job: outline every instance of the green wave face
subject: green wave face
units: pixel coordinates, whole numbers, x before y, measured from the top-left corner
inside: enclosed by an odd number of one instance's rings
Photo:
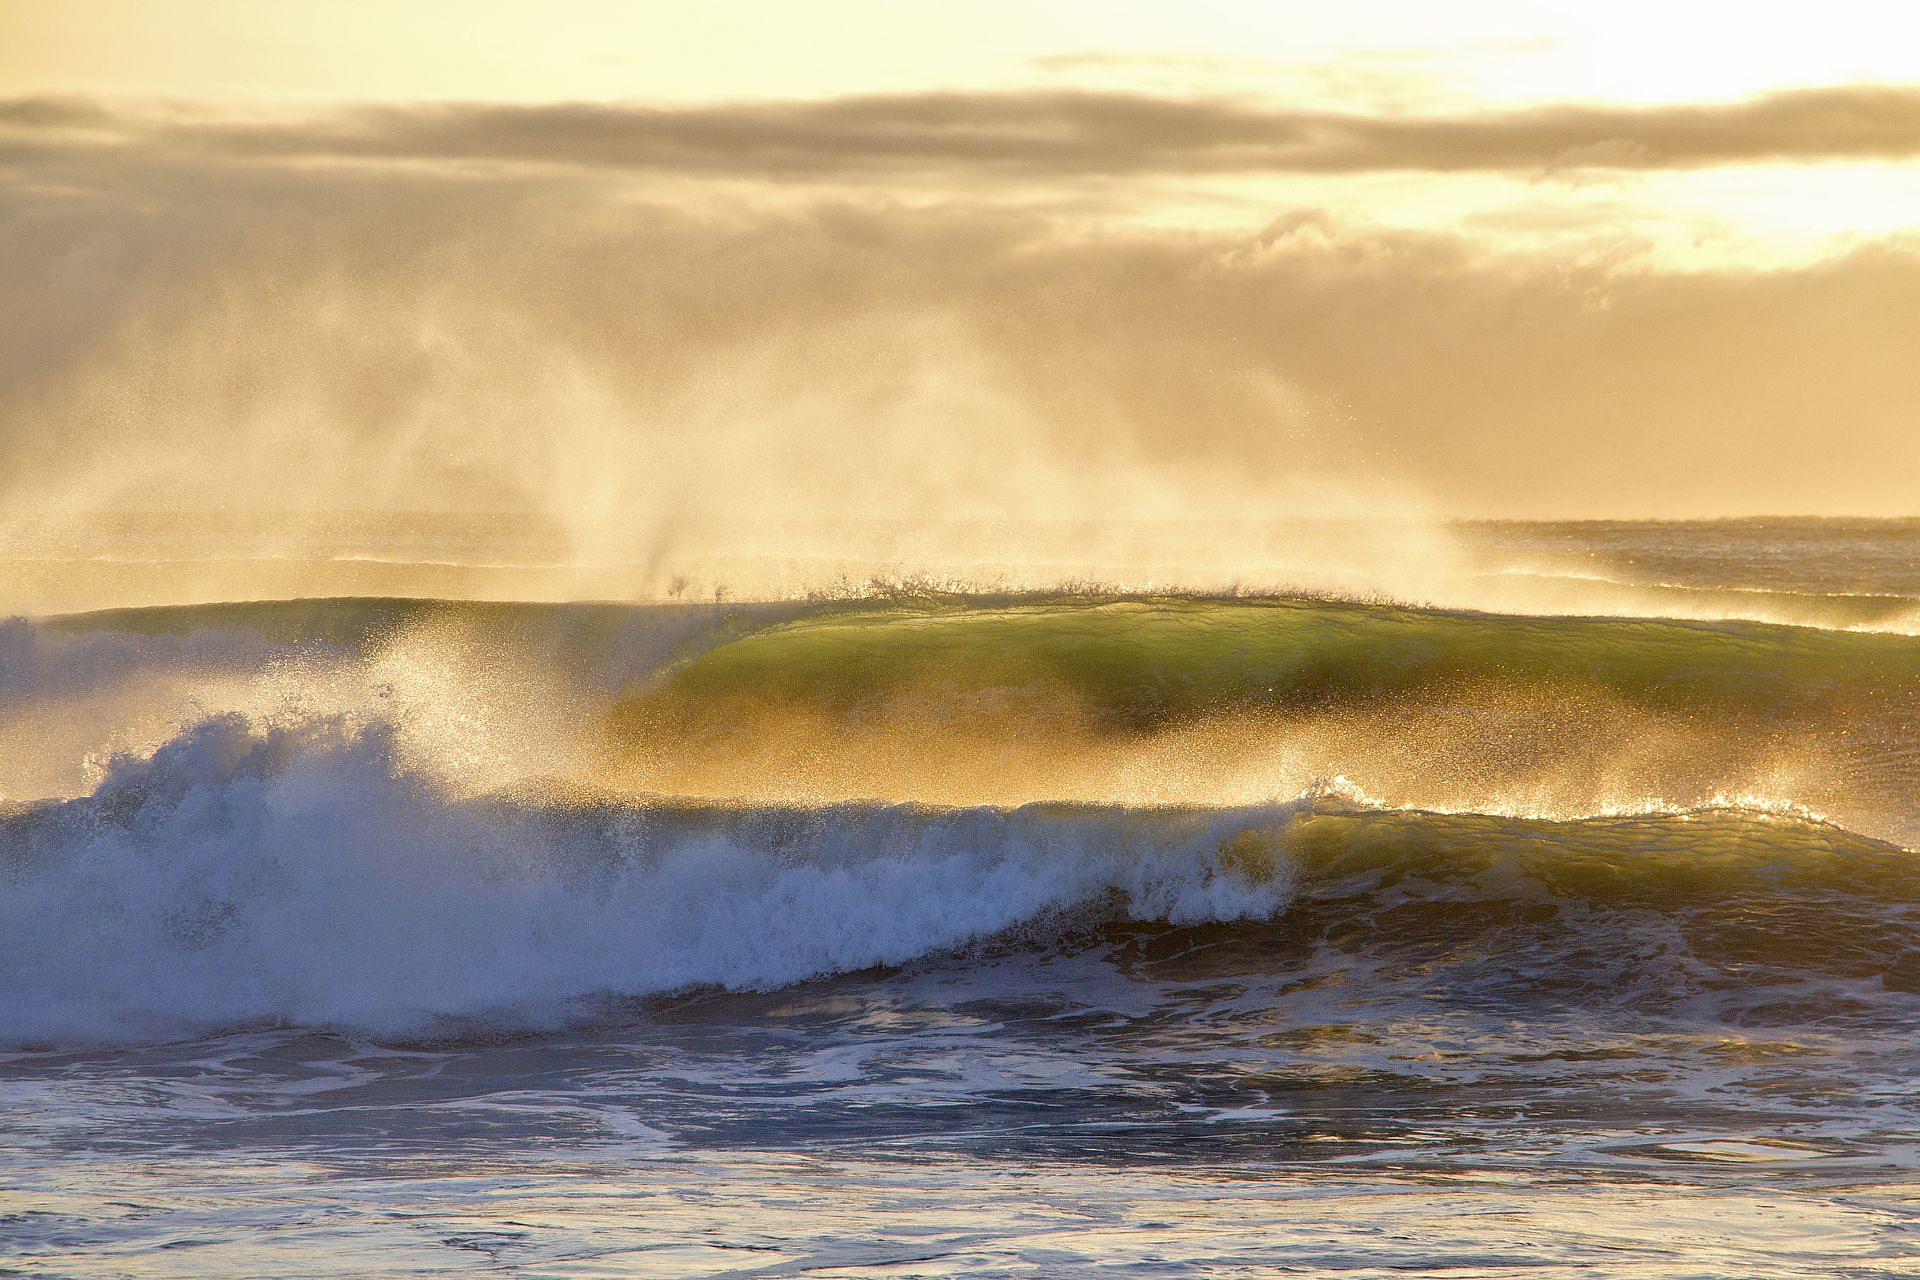
[[[773,700],[838,717],[907,694],[1009,691],[1040,697],[1066,695],[1110,731],[1147,731],[1220,712],[1354,705],[1455,688],[1590,691],[1661,709],[1773,715],[1910,700],[1920,688],[1920,638],[1755,624],[1480,615],[1341,602],[1150,599],[1091,603],[1047,602],[988,608],[935,604],[816,616],[749,634],[685,661],[625,707],[626,715],[689,715]]]
[[[1373,810],[1323,804],[1307,807],[1276,835],[1275,845],[1322,894],[1364,885],[1369,892],[1406,879],[1465,888],[1476,896],[1532,896],[1667,908],[1690,904],[1718,904],[1737,892],[1789,893],[1812,890],[1881,902],[1920,902],[1910,851],[1802,816],[1723,810],[1601,816],[1561,821],[1404,810]]]
[[[98,703],[89,713],[120,725],[205,667],[218,695],[272,656],[318,647],[316,697],[356,697],[365,684],[379,715],[399,699],[421,751],[459,772],[512,748],[509,780],[551,779],[564,786],[809,804],[855,799],[1015,805],[1032,801],[1245,804],[1299,795],[1323,783],[1389,805],[1557,817],[1723,803],[1801,807],[1905,846],[1920,844],[1920,637],[1747,623],[1469,613],[1317,599],[936,597],[809,603],[618,606],[364,600],[199,606],[18,623],[0,641],[19,645],[24,683]],[[37,760],[42,732],[21,721],[15,741]],[[345,672],[348,694],[324,683]]]

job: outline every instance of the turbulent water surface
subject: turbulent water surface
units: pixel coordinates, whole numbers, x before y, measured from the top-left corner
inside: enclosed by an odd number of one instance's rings
[[[998,1276],[1351,1274],[1901,1276],[1920,1269],[1920,575],[1915,522],[1491,526],[1472,609],[1307,595],[931,594],[760,604],[520,604],[353,598],[38,615],[0,627],[0,1275]],[[1532,608],[1485,611],[1523,588]]]

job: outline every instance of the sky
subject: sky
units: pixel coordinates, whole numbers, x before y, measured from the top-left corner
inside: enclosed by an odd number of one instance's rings
[[[140,510],[354,516],[404,511],[504,513],[560,526],[579,550],[647,559],[777,544],[850,552],[878,531],[1415,510],[1468,518],[1920,513],[1920,10],[1878,1],[1781,10],[1711,3],[968,3],[252,3],[245,0],[0,0],[0,378],[0,539]]]

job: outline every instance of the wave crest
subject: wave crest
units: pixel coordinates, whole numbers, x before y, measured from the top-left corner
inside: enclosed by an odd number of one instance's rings
[[[1115,903],[1129,917],[1178,923],[1270,917],[1288,901],[1286,866],[1248,854],[1235,837],[1283,821],[1287,808],[1167,814],[1144,825],[1126,811],[1075,812],[856,805],[810,810],[453,800],[397,763],[393,725],[327,721],[263,728],[231,714],[204,721],[146,758],[120,757],[92,796],[40,806],[0,821],[7,889],[0,901],[0,966],[15,977],[0,999],[0,1039],[14,1043],[146,1039],[259,1022],[417,1032],[447,1018],[567,1019],[587,997],[651,995],[699,986],[765,989],[828,973],[899,964],[1055,914]]]

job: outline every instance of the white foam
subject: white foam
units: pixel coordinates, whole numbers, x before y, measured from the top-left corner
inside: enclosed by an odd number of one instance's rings
[[[942,810],[872,805],[810,810],[539,809],[496,801],[455,801],[399,763],[391,724],[325,720],[268,728],[231,714],[207,719],[148,757],[116,759],[93,795],[49,805],[0,823],[0,1043],[152,1040],[265,1021],[399,1033],[431,1029],[445,1018],[497,1018],[532,1024],[565,1020],[589,996],[655,994],[706,984],[758,990],[835,972],[902,963],[1055,913],[1110,902],[1135,917],[1181,923],[1271,916],[1288,900],[1286,869],[1252,870],[1222,849],[1239,832],[1283,821],[1285,809],[1141,815],[1095,809]]]

